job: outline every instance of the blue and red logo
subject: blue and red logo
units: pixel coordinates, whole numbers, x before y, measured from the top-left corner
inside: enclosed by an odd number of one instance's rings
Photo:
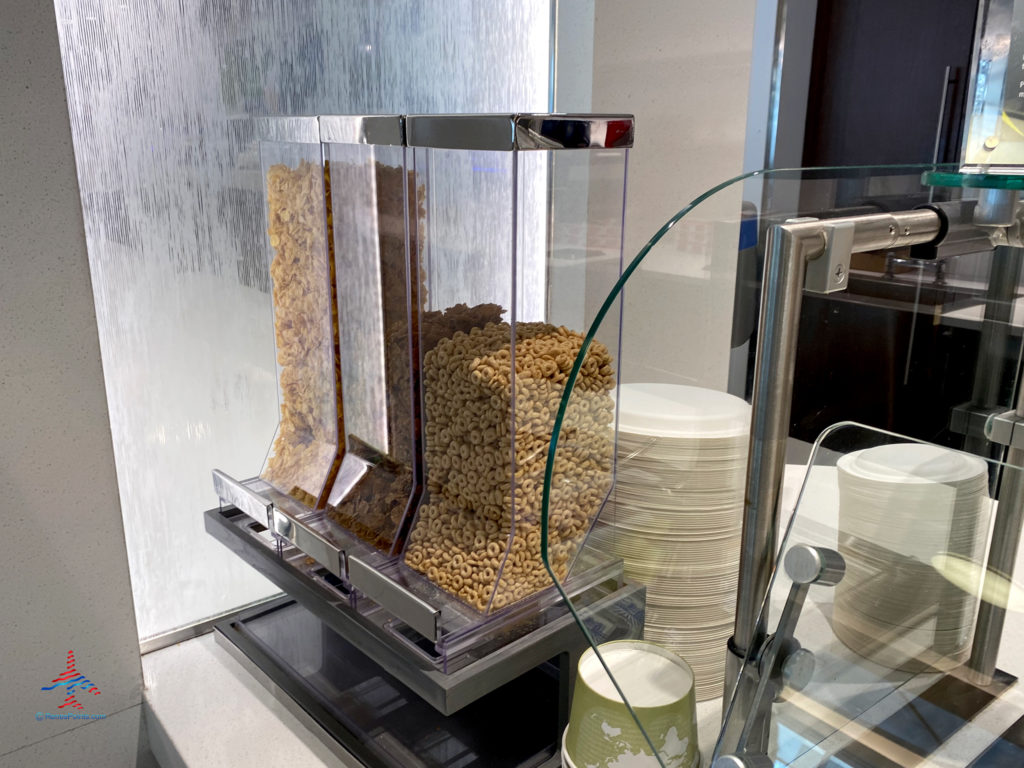
[[[80,710],[84,707],[76,697],[76,693],[91,693],[98,696],[101,692],[96,686],[76,669],[73,650],[68,652],[65,672],[51,681],[52,685],[41,687],[42,692],[58,689],[63,689],[66,694],[64,702],[57,709],[68,707]]]

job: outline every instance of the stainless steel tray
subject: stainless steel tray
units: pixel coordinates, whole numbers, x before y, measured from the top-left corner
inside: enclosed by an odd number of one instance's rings
[[[440,661],[430,641],[382,606],[363,597],[358,599],[344,582],[294,546],[286,546],[264,526],[232,506],[205,512],[206,530],[305,607],[332,630],[384,668],[443,714],[450,714],[548,660],[570,651],[575,657],[586,648],[586,640],[565,605],[556,596],[525,605],[519,612],[510,612],[462,638],[457,652]],[[597,559],[596,564],[568,586],[570,596],[597,641],[642,636],[645,588],[623,583],[621,562]]]

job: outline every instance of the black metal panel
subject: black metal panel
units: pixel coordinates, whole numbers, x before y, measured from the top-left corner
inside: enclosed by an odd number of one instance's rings
[[[804,166],[866,165],[932,162],[940,114],[943,110],[938,162],[956,162],[959,157],[978,0],[844,0],[818,3],[804,143]],[[944,103],[943,94],[946,66],[951,70]]]
[[[286,598],[216,625],[216,631],[262,673],[311,722],[370,768],[533,768],[547,763],[558,755],[563,722],[560,699],[568,695],[560,683],[558,659],[540,665],[449,716],[441,714],[395,676],[354,647],[297,602]]]

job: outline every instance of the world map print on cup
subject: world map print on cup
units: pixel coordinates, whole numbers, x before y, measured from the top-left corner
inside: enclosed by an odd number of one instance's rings
[[[87,694],[100,695],[101,691],[97,686],[77,669],[73,651],[68,650],[65,670],[51,681],[50,685],[41,687],[40,691],[58,691],[66,696],[56,709],[60,710],[68,708],[68,713],[57,714],[36,712],[36,721],[58,719],[105,719],[106,715],[95,715],[79,714],[85,707],[77,696]]]

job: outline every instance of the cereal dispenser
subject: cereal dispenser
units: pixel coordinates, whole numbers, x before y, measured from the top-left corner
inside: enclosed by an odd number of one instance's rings
[[[590,617],[592,634],[606,640],[637,637],[643,628],[644,587],[625,582],[621,560],[584,543],[612,488],[618,388],[620,305],[604,306],[621,273],[626,157],[634,135],[631,116],[511,115],[327,116],[271,120],[262,147],[282,422],[261,476],[239,481],[216,469],[213,482],[222,505],[206,512],[206,530],[281,588],[287,595],[218,626],[219,636],[298,700],[335,701],[366,670],[365,692],[389,675],[418,696],[416,722],[430,738],[470,739],[476,750],[515,749],[517,765],[548,765],[564,729],[576,659],[587,642],[540,559],[542,498],[551,433],[560,429],[549,507],[549,561],[569,600]],[[502,719],[481,714],[488,706],[513,706],[525,695],[537,720],[529,735],[504,746],[488,729]],[[601,310],[606,316],[585,354],[559,429],[555,416],[585,337]],[[337,728],[335,739],[387,751],[372,734]],[[463,707],[472,730],[457,724]],[[411,764],[391,754],[382,764]]]
[[[424,198],[424,238],[418,266],[418,363],[421,382],[425,487],[403,560],[407,565],[478,612],[492,613],[535,594],[551,584],[540,558],[540,512],[548,445],[563,387],[597,308],[621,274],[622,219],[627,149],[632,143],[633,121],[628,116],[462,115],[407,117],[407,138]],[[614,392],[617,385],[618,321],[612,321],[588,351],[566,415],[568,437],[556,458],[551,513],[551,556],[559,581],[565,578],[611,487],[614,443]]]

